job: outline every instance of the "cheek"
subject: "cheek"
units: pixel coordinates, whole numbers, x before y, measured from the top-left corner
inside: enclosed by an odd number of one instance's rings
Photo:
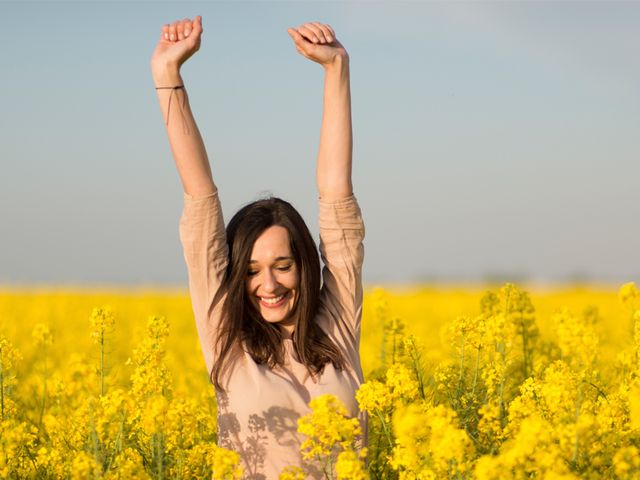
[[[295,290],[296,292],[296,298],[299,294],[300,284],[300,278],[297,272],[296,273],[292,275],[291,282],[291,288]]]

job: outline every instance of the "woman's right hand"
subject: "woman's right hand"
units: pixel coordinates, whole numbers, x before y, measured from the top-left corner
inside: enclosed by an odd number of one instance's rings
[[[154,77],[160,78],[165,75],[169,70],[174,69],[178,71],[183,63],[193,55],[199,49],[201,41],[202,27],[202,20],[201,16],[197,16],[192,20],[186,19],[167,24],[163,26],[161,36],[151,59],[151,66]]]

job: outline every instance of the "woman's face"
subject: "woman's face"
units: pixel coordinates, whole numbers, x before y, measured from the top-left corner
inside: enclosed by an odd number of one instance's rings
[[[249,300],[266,322],[278,324],[290,333],[295,326],[295,319],[291,315],[294,309],[297,298],[299,285],[299,273],[290,248],[288,231],[283,226],[271,226],[264,231],[254,243],[247,272],[246,288]]]

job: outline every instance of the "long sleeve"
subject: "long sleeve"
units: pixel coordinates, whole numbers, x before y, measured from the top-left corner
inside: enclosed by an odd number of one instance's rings
[[[362,267],[364,255],[363,241],[365,232],[360,209],[356,199],[353,195],[345,199],[331,202],[320,201],[319,207],[320,239],[320,251],[323,262],[323,285],[321,295],[321,326],[331,337],[342,345],[353,360],[358,360],[363,291],[362,286]]]
[[[199,339],[207,370],[211,371],[214,360],[214,348],[219,324],[222,301],[213,308],[213,300],[220,287],[228,261],[228,251],[224,221],[217,191],[209,195],[197,197],[184,193],[184,207],[180,222],[180,237],[188,270],[190,295]]]

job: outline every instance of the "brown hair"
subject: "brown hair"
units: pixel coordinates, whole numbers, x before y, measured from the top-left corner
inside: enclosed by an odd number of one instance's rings
[[[270,368],[284,364],[283,337],[278,325],[264,321],[257,311],[250,306],[246,294],[245,284],[254,243],[267,228],[276,225],[284,227],[288,232],[291,251],[299,274],[299,285],[297,298],[292,314],[295,318],[295,327],[293,335],[293,344],[299,359],[313,375],[320,374],[327,363],[331,362],[337,370],[345,368],[342,354],[326,334],[314,320],[318,310],[321,279],[320,263],[316,245],[302,217],[290,203],[273,196],[247,204],[237,212],[227,225],[228,262],[222,284],[214,300],[214,306],[223,299],[220,327],[216,347],[218,352],[209,378],[218,389],[223,390],[221,383],[222,372],[226,369],[226,361],[239,340],[257,364],[266,364]]]

